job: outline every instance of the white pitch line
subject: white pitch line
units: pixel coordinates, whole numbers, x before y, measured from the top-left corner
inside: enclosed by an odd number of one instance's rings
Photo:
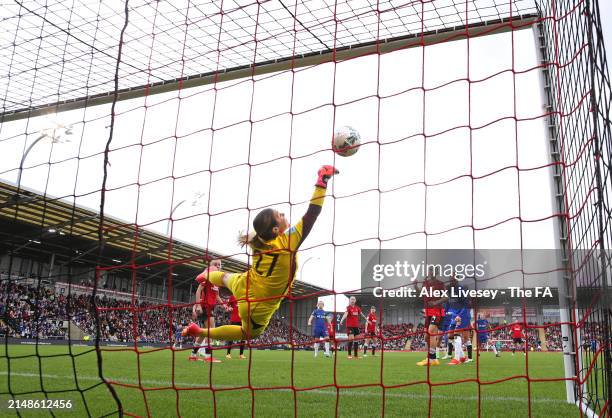
[[[346,396],[351,397],[363,397],[380,398],[383,394],[370,391],[353,392],[360,388],[350,389],[341,388],[340,391],[342,397]],[[401,389],[388,389],[385,397],[409,399],[429,399],[429,395],[424,394],[400,393],[388,392],[391,391],[403,390]],[[477,401],[478,397],[473,395],[467,396],[456,396],[450,395],[432,394],[432,399],[439,399],[453,401]],[[487,401],[499,401],[518,402],[525,403],[528,398],[522,397],[484,396],[480,400]],[[336,396],[336,389],[314,389],[306,391],[297,391],[301,395],[316,394],[332,396]],[[159,387],[168,387],[172,386],[171,381],[165,381],[145,379],[141,379],[140,383],[144,385],[149,385]],[[532,398],[531,403],[553,403],[557,404],[565,402],[561,399],[545,398]],[[73,375],[65,375],[43,374],[42,378],[54,379],[71,380],[75,379]],[[134,379],[115,378],[107,377],[107,379],[120,383],[138,385],[138,381]],[[11,376],[39,378],[41,374],[33,373],[11,372]],[[175,382],[176,387],[206,387],[206,384],[201,384],[182,382]],[[78,379],[88,381],[100,381],[99,376],[78,375]],[[227,385],[215,385],[214,387],[220,389],[225,389],[235,387]],[[273,389],[276,391],[291,392],[291,389]],[[9,373],[5,371],[0,371],[0,375],[7,376]]]

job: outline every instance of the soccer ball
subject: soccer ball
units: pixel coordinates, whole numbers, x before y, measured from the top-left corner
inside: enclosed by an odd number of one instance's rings
[[[335,131],[332,145],[334,152],[341,156],[346,157],[354,155],[358,151],[361,141],[360,135],[357,130],[349,126],[344,126]]]

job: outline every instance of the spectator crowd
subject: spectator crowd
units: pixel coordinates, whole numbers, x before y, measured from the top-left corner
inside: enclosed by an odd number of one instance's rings
[[[0,334],[18,338],[67,339],[69,322],[78,327],[84,334],[92,337],[96,335],[96,324],[99,323],[101,340],[120,342],[142,342],[171,344],[175,341],[177,329],[191,320],[191,306],[171,307],[144,302],[131,306],[129,301],[111,298],[106,295],[96,298],[95,303],[91,295],[82,294],[66,295],[57,295],[52,287],[25,285],[3,279],[0,283]],[[383,337],[385,350],[405,350],[420,351],[426,349],[426,330],[423,324],[385,324],[381,326],[379,335]],[[251,343],[257,346],[275,348],[285,348],[292,342],[294,347],[309,348],[313,342],[311,336],[302,332],[296,327],[291,327],[281,318],[275,316],[263,334]],[[560,351],[562,347],[561,326],[545,323],[544,333],[547,351]],[[509,325],[491,323],[490,341],[501,341],[501,350],[510,350],[512,342]],[[582,337],[587,341],[597,340],[601,332],[599,324],[586,322],[583,327]],[[543,346],[538,328],[526,328],[528,347],[538,350]],[[229,313],[220,306],[214,312],[216,325],[229,324]],[[375,345],[381,347],[381,339],[376,339]]]

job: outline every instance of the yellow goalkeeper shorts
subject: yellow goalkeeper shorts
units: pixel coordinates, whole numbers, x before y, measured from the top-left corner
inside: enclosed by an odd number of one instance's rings
[[[253,336],[259,335],[268,325],[273,314],[278,310],[282,298],[268,300],[259,302],[253,300],[264,297],[257,294],[256,287],[253,282],[253,277],[248,289],[248,297],[249,301],[247,301],[247,282],[248,272],[232,275],[228,281],[229,289],[238,301],[238,307],[240,316],[242,321],[242,325],[245,330],[250,329]]]

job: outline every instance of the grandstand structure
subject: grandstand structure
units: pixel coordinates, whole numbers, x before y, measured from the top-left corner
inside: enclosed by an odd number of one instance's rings
[[[108,228],[104,236],[103,252],[98,254],[98,228],[100,216],[96,211],[72,204],[64,198],[57,198],[5,182],[0,182],[0,232],[1,236],[0,279],[35,286],[40,285],[54,287],[63,294],[91,294],[93,286],[97,286],[97,296],[130,301],[134,295],[137,302],[147,301],[154,304],[174,303],[178,306],[191,306],[196,287],[194,279],[205,267],[210,259],[222,259],[226,270],[231,273],[245,271],[248,267],[245,262],[207,249],[176,240],[169,241],[168,237],[124,221],[110,217],[105,219]],[[298,280],[294,288],[294,295],[298,297],[311,296],[296,304],[294,323],[304,330],[313,303],[311,298],[325,293],[324,289]],[[167,254],[170,247],[179,262],[173,265],[168,261]],[[112,270],[107,274],[99,275],[99,269],[111,266]],[[143,265],[135,272],[131,264]],[[165,285],[169,282],[173,284],[170,293]]]
[[[612,393],[611,245],[612,131],[610,120],[611,87],[597,0],[447,0],[271,1],[106,2],[90,0],[75,3],[60,0],[43,5],[36,1],[17,1],[3,6],[0,46],[0,125],[1,143],[15,152],[16,161],[2,163],[0,191],[1,262],[9,283],[33,274],[38,281],[68,278],[68,283],[90,279],[94,296],[110,283],[132,298],[132,305],[97,308],[93,327],[100,337],[100,315],[113,310],[135,311],[139,296],[163,299],[163,304],[150,309],[164,312],[189,303],[193,274],[202,270],[212,258],[223,258],[228,271],[237,272],[249,267],[247,251],[235,255],[211,250],[212,226],[200,247],[175,238],[174,225],[182,221],[185,226],[192,216],[174,218],[175,189],[196,183],[208,188],[208,205],[196,215],[208,220],[243,214],[242,227],[250,228],[252,212],[276,203],[291,209],[305,203],[294,195],[293,179],[301,175],[299,164],[322,152],[335,160],[327,138],[320,144],[296,131],[297,121],[315,130],[317,123],[299,118],[318,111],[330,113],[330,138],[341,111],[358,102],[372,101],[377,125],[357,156],[376,148],[376,167],[403,169],[384,164],[382,149],[395,143],[423,142],[423,176],[383,188],[381,168],[372,184],[344,195],[332,187],[333,209],[328,235],[313,244],[335,254],[345,246],[366,241],[385,249],[397,239],[419,236],[428,251],[435,240],[462,229],[468,230],[469,246],[476,247],[476,235],[515,222],[520,230],[518,244],[523,251],[523,230],[534,224],[554,223],[554,247],[563,254],[554,296],[560,305],[554,338],[562,344],[564,370],[550,378],[534,377],[525,363],[525,374],[508,377],[526,379],[529,416],[532,410],[532,385],[548,381],[565,384],[566,400],[588,416],[610,416]],[[448,226],[427,224],[427,193],[454,182],[469,182],[472,205],[476,199],[474,185],[508,170],[517,175],[516,213],[478,225],[473,205],[466,222]],[[380,220],[372,236],[343,240],[338,225],[342,220],[335,208],[351,198],[377,193],[377,216],[383,211],[383,196],[412,187],[424,189],[423,224],[395,235],[383,235]],[[33,191],[22,182],[22,175],[69,162],[96,165],[92,190],[81,191],[76,185],[58,199],[46,190]],[[425,146],[428,141],[458,131],[466,132],[470,146],[465,171],[444,180],[428,181],[425,165],[435,165]],[[508,122],[517,159],[480,174],[474,173],[472,146],[475,133]],[[466,73],[436,84],[426,83],[426,51],[456,42],[467,44]],[[509,35],[511,56],[502,71],[476,78],[469,73],[472,63],[470,46],[477,40]],[[380,93],[382,58],[405,51],[420,51],[416,83],[393,93]],[[336,280],[343,272],[333,271],[331,290],[298,281],[278,312],[300,331],[317,296],[337,293]],[[419,114],[416,130],[386,139],[379,126],[382,102],[414,93],[421,105],[400,114]],[[335,91],[340,65],[373,56],[373,90],[338,102]],[[510,98],[488,100],[507,104],[508,113],[476,122],[471,89],[497,77],[507,77],[512,93]],[[533,197],[521,187],[520,173],[547,172],[552,190],[553,211],[534,218],[521,213],[521,204]],[[55,136],[46,132],[48,117],[67,118],[80,134],[80,145],[95,142],[95,149],[60,160],[52,158]],[[142,195],[151,190],[170,206],[164,213],[152,204],[147,208],[155,219],[139,222],[144,210],[136,204],[135,222],[120,221],[108,209],[111,196]],[[545,163],[524,168],[518,156],[522,124],[536,120],[545,124],[547,149]],[[270,114],[254,112],[255,85],[284,77],[289,80],[290,99],[286,107]],[[332,65],[329,99],[301,109],[292,102],[297,85],[308,84],[308,73]],[[439,102],[456,101],[454,110],[467,110],[465,120],[449,119],[450,126],[428,130],[427,95],[438,95]],[[532,115],[518,110],[518,80],[524,75],[538,75],[541,91],[531,93],[544,105]],[[147,152],[161,144],[164,160],[150,161],[147,175],[137,170],[133,180],[116,173],[111,155],[136,150],[120,168],[147,162]],[[254,146],[256,126],[281,119],[288,125],[288,143]],[[268,188],[271,175],[258,174],[258,169],[274,171],[275,178],[289,181],[282,197],[254,198],[254,176]],[[416,304],[398,308],[385,299],[382,314],[398,322],[400,337],[405,314],[422,336]],[[537,64],[529,69],[516,66],[517,50],[526,46],[515,39],[527,32],[532,33]],[[190,140],[208,147],[204,162],[192,154],[189,167],[175,166],[179,145]],[[215,139],[244,136],[223,158],[213,158]],[[48,154],[30,165],[23,163],[36,142],[51,137]],[[220,118],[216,109],[225,93],[227,114],[244,101],[250,103],[244,116]],[[290,385],[264,389],[292,391],[294,414],[298,415],[298,392],[314,388],[299,388],[293,380],[294,360],[292,356]],[[239,176],[247,176],[246,187],[238,190],[230,180],[214,189],[212,178]],[[423,384],[428,388],[427,414],[432,416],[435,384],[428,370]],[[477,413],[481,417],[481,386],[498,384],[477,376],[471,382],[476,385]],[[114,390],[123,383],[103,380],[122,415],[124,406]],[[519,309],[525,324],[529,308],[536,308],[536,319],[545,320],[545,310],[524,302]],[[100,211],[84,208],[77,200],[99,195]],[[237,389],[250,391],[253,416],[256,398],[263,389],[252,386],[248,367],[249,384]],[[156,222],[170,222],[170,234],[163,235],[146,228]],[[355,388],[332,382],[338,415],[342,390]],[[468,91],[463,99],[443,92],[460,84]],[[382,380],[373,385],[380,390],[383,415],[388,388]],[[173,382],[165,389],[173,393],[178,415],[180,388]],[[252,89],[244,96],[228,94],[244,85]],[[298,154],[298,137],[313,148]],[[529,288],[524,269],[520,268],[522,288]],[[140,381],[135,386],[146,402],[146,391]],[[595,340],[595,350],[584,349],[586,340]],[[356,291],[365,304],[378,304]],[[258,94],[274,98],[275,91],[263,91]],[[105,375],[98,352],[99,377]],[[207,386],[213,397],[222,389]],[[454,379],[442,385],[458,385],[464,382]],[[174,106],[170,116],[164,105]],[[67,175],[59,181],[73,182]],[[483,309],[499,307],[485,303]]]

